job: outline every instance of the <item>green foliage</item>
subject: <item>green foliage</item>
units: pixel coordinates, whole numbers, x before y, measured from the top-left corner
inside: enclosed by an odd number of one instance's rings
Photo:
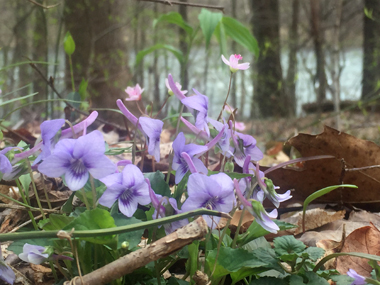
[[[118,249],[122,248],[122,243],[126,241],[128,244],[128,248],[129,250],[133,250],[137,249],[137,245],[141,242],[141,238],[143,234],[144,230],[140,229],[132,232],[123,233],[118,236],[117,250]],[[115,222],[115,225],[119,227],[120,226],[132,225],[133,224],[141,223],[142,221],[137,219],[133,217],[129,218],[124,215],[120,213],[116,213],[112,215],[112,216]]]
[[[200,24],[201,29],[205,38],[206,44],[206,50],[207,48],[208,50],[211,39],[212,35],[213,35],[216,28],[224,15],[221,13],[213,13],[206,9],[202,9],[200,15],[199,13],[198,17]]]
[[[157,19],[154,20],[153,24],[153,28],[157,28],[155,27],[160,23],[164,22],[177,25],[178,26],[184,30],[185,30],[188,35],[191,36],[192,36],[194,30],[193,29],[189,24],[184,21],[181,15],[177,12],[169,12],[169,13],[162,15]]]
[[[157,50],[162,49],[166,50],[170,52],[176,57],[180,64],[184,62],[184,57],[182,52],[178,49],[170,45],[162,44],[157,44],[153,46],[143,50],[137,53],[134,65],[137,66],[145,56]]]
[[[171,192],[168,184],[166,183],[164,174],[162,172],[158,171],[157,171],[153,173],[144,173],[144,177],[148,178],[150,182],[152,188],[155,192],[157,194],[168,197],[171,197]]]
[[[252,35],[248,29],[241,23],[235,19],[234,18],[223,16],[222,21],[224,27],[225,33],[229,36],[235,41],[246,48],[257,57],[259,56],[259,50],[257,40]]]
[[[70,56],[74,53],[75,49],[75,43],[72,37],[70,32],[68,31],[65,36],[64,41],[64,47],[65,53],[69,56]]]

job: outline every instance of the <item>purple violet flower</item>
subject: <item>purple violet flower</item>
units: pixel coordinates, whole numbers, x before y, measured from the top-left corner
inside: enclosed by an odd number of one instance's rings
[[[111,207],[117,199],[120,212],[129,217],[133,215],[137,209],[138,204],[143,205],[148,205],[151,201],[149,194],[149,188],[140,169],[136,166],[132,164],[127,164],[121,173],[115,173],[99,180],[105,184],[108,187],[99,200],[99,204],[111,208]]]
[[[153,214],[153,220],[159,217],[164,218],[164,217],[179,214],[183,212],[177,208],[177,201],[173,198],[162,197],[162,195],[156,194],[152,188],[150,184],[149,179],[145,178],[146,181],[149,187],[149,193],[152,203],[153,207],[155,208],[155,212]],[[173,222],[169,224],[164,224],[166,234],[169,234],[175,231],[175,230],[188,224],[187,218],[182,220]],[[169,202],[170,205],[168,205],[168,200]]]
[[[44,262],[48,259],[49,255],[48,253],[44,253],[46,249],[42,246],[35,245],[31,245],[27,243],[25,243],[23,247],[23,251],[20,255],[19,253],[19,258],[24,261],[27,262],[38,265]]]
[[[141,117],[138,119],[129,111],[119,98],[116,102],[118,107],[121,111],[131,123],[135,126],[139,123],[137,127],[143,134],[147,140],[148,148],[148,153],[154,157],[158,163],[160,160],[160,136],[162,131],[163,123],[161,120],[154,119],[147,117]]]
[[[348,276],[354,279],[354,281],[350,284],[353,285],[362,285],[367,284],[365,280],[366,280],[366,277],[359,275],[355,270],[351,269],[349,269],[349,271],[347,273]]]
[[[265,210],[263,206],[259,201],[253,200],[250,199],[249,201],[244,197],[240,189],[240,185],[236,179],[234,179],[234,183],[236,191],[236,193],[243,206],[247,208],[250,213],[254,216],[256,221],[260,225],[267,231],[272,233],[276,233],[279,229],[279,227],[271,220],[277,218],[278,213],[276,208],[272,212],[268,213]]]
[[[48,157],[51,153],[54,148],[56,143],[60,140],[67,138],[71,138],[73,135],[73,130],[75,134],[77,134],[84,130],[96,120],[99,112],[93,111],[87,118],[81,122],[73,126],[73,128],[68,128],[62,131],[59,138],[56,138],[56,135],[63,125],[65,121],[64,119],[60,119],[45,121],[40,125],[41,131],[41,137],[42,141],[38,143],[31,149],[15,155],[14,163],[26,158],[41,149],[41,153],[34,162],[33,165]]]
[[[16,277],[14,272],[10,267],[10,266],[6,264],[0,252],[0,279],[10,284],[13,284],[15,280]]]
[[[6,153],[15,148],[16,147],[7,147],[0,151],[0,175],[7,173],[10,173],[12,170],[12,165],[8,158],[5,155]]]
[[[236,203],[234,192],[234,186],[230,177],[222,172],[214,175],[208,176],[196,173],[190,175],[187,186],[189,196],[182,206],[181,211],[186,212],[196,209],[203,208],[227,213],[231,211]],[[208,216],[203,216],[209,227],[211,228],[215,226],[219,223],[220,217],[213,217],[212,219]]]
[[[200,159],[194,156],[204,153],[208,150],[208,146],[202,146],[194,144],[189,144],[185,145],[185,135],[181,132],[174,141],[172,147],[173,147],[174,155],[173,160],[172,169],[176,171],[175,179],[175,183],[178,184],[182,179],[185,175],[189,169],[189,167],[186,161],[182,156],[183,151],[188,154],[192,160],[198,172],[203,172],[201,173],[208,174],[208,170]]]
[[[170,77],[173,85],[174,81],[170,73],[169,76],[166,80],[165,78],[165,84],[168,89],[168,93],[170,96],[174,95],[174,93],[171,87],[170,88],[169,79]],[[179,84],[181,83],[175,82],[175,85],[178,90],[175,91],[178,93],[178,91],[182,93],[184,95],[189,91],[185,90],[181,90],[182,86]]]
[[[228,124],[224,124],[210,118],[209,117],[208,121],[217,131],[222,132],[223,130],[223,134],[222,137],[218,143],[218,147],[220,148],[222,154],[226,156],[226,157],[230,157],[232,155],[230,147],[231,131],[228,127]]]
[[[98,131],[94,131],[77,139],[65,139],[58,142],[53,152],[53,154],[46,158],[38,167],[39,171],[49,177],[59,177],[64,175],[67,186],[73,191],[76,191],[82,188],[86,183],[90,173],[94,178],[99,179],[115,172],[117,167],[104,155],[105,149],[103,135]]]
[[[182,103],[187,107],[192,110],[193,114],[195,118],[195,127],[206,132],[209,137],[210,134],[208,124],[208,115],[207,117],[208,109],[208,97],[202,94],[195,89],[192,90],[196,93],[196,95],[187,97],[181,100]]]
[[[231,134],[235,148],[231,148],[231,150],[233,150],[234,155],[234,159],[237,164],[242,167],[244,163],[245,159],[247,155],[250,155],[252,160],[257,161],[261,160],[263,158],[263,154],[260,149],[256,146],[256,141],[252,136],[232,131],[233,130],[232,121],[229,122],[230,126]]]
[[[175,83],[171,74],[169,74],[168,77],[168,82],[167,86],[169,90],[169,95],[170,93],[170,91],[181,101],[186,98],[185,94],[187,93],[187,90],[182,91],[180,90],[182,86],[178,83]]]

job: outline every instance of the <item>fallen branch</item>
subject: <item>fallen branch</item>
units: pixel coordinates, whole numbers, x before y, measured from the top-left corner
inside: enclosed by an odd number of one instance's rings
[[[194,221],[172,233],[153,243],[144,248],[138,250],[120,258],[117,260],[82,277],[83,278],[76,277],[70,281],[66,281],[63,285],[102,284],[110,283],[110,282],[132,272],[137,269],[151,262],[167,256],[180,249],[186,245],[191,244],[194,240],[198,240],[204,237],[207,233],[208,228],[205,221],[201,216]]]

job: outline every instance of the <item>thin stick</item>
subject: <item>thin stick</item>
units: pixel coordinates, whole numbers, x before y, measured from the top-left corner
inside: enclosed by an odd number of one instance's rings
[[[357,168],[345,168],[345,170],[346,172],[355,171],[368,170],[366,169],[380,168],[380,165],[371,165],[373,166],[369,166]]]
[[[59,3],[58,3],[54,5],[48,6],[44,6],[41,4],[32,0],[26,0],[34,4],[35,5],[40,7],[44,9],[50,9],[55,7],[59,5],[61,4]]]
[[[37,208],[32,207],[28,207],[11,204],[0,204],[0,208],[8,208],[12,209],[28,211],[35,212],[40,212],[41,210]],[[62,213],[58,210],[50,209],[44,209],[42,210],[46,213],[58,213],[56,214]]]
[[[139,0],[137,1],[148,2],[153,2],[168,5],[170,6],[175,5],[181,5],[193,7],[197,7],[213,9],[221,10],[224,14],[224,8],[223,6],[205,5],[206,4],[190,3],[182,2],[163,0]]]

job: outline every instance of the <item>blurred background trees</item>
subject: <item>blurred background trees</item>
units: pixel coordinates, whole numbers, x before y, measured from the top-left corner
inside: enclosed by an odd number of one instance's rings
[[[2,10],[0,30],[0,66],[4,67],[0,74],[0,87],[3,95],[12,92],[7,99],[38,92],[31,100],[42,100],[58,98],[29,64],[17,64],[30,60],[42,62],[36,65],[44,76],[54,78],[54,84],[64,97],[72,91],[68,61],[63,49],[63,37],[69,30],[77,47],[72,56],[75,86],[77,90],[83,79],[88,81],[89,108],[115,108],[115,100],[126,96],[124,89],[138,83],[145,89],[143,96],[146,103],[153,102],[156,110],[167,96],[164,80],[169,72],[187,89],[195,88],[210,97],[210,112],[217,114],[224,99],[228,85],[228,70],[221,62],[220,55],[241,54],[244,62],[251,62],[252,68],[247,72],[237,72],[229,103],[238,108],[240,119],[294,116],[303,116],[307,110],[323,111],[331,110],[333,95],[337,93],[339,100],[365,103],[379,97],[380,79],[380,1],[374,0],[280,0],[210,0],[198,1],[205,5],[224,6],[224,16],[236,18],[254,35],[261,53],[256,56],[244,46],[235,41],[218,25],[208,48],[199,26],[198,16],[201,12],[201,8],[128,0],[99,1],[67,0],[63,2],[37,1],[40,5],[23,0],[6,1],[0,0]],[[61,115],[62,103],[48,102],[32,105],[21,113],[24,119],[39,119]],[[159,23],[154,27],[154,20],[169,12],[178,12],[184,22],[193,29],[194,37],[190,37],[185,29],[169,23]],[[148,53],[136,64],[136,54],[158,44],[167,46]],[[112,121],[121,119],[116,113],[105,111],[102,116]],[[181,63],[175,54],[179,50],[186,60]],[[215,9],[207,9],[215,14],[221,11]],[[17,102],[13,107],[27,102]]]

